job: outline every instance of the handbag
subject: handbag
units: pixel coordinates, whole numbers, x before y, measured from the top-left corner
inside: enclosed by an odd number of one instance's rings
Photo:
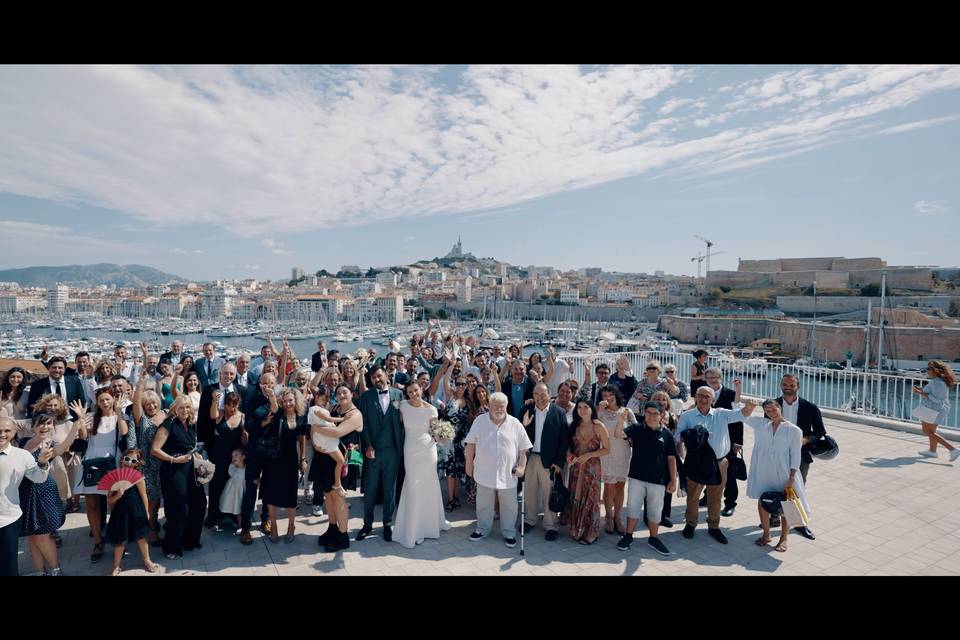
[[[86,487],[95,487],[104,475],[116,468],[116,457],[108,456],[82,460],[83,476],[83,485]]]
[[[280,438],[280,430],[282,427],[282,419],[278,423],[278,430],[276,436],[266,434],[256,441],[253,448],[255,455],[262,460],[274,461],[279,458],[281,445]]]
[[[748,476],[745,462],[742,456],[742,448],[730,461],[728,472],[735,480],[746,481]]]
[[[937,424],[937,420],[940,412],[920,404],[912,410],[911,416],[919,421],[931,424]]]
[[[550,477],[553,484],[550,494],[548,507],[551,512],[557,513],[562,512],[565,508],[569,499],[569,491],[564,485],[562,476],[551,470]]]
[[[356,466],[363,467],[363,456],[359,449],[352,448],[348,450],[347,461],[347,466]]]
[[[793,488],[786,490],[786,500],[782,501],[783,516],[791,526],[801,526],[806,527],[809,523],[809,517]]]

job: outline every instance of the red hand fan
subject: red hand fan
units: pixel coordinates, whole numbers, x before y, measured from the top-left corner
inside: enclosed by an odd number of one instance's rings
[[[113,470],[104,475],[95,487],[99,490],[115,491],[128,489],[144,478],[142,473],[130,467],[125,467]]]

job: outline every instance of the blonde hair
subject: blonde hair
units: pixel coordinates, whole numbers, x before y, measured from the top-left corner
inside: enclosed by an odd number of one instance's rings
[[[54,416],[58,423],[67,420],[68,414],[66,404],[62,397],[57,394],[50,393],[44,395],[33,405],[32,410],[33,414],[44,413],[48,413]],[[49,405],[54,402],[58,402],[60,406],[59,410],[55,411],[48,410]]]
[[[141,400],[141,407],[145,406],[148,401],[153,401],[159,410],[162,406],[162,402],[160,397],[155,391],[151,390],[147,390],[142,393]]]
[[[187,407],[190,412],[190,418],[188,423],[192,423],[196,417],[196,411],[192,401],[188,395],[182,394],[184,395],[178,395],[168,410],[168,415],[178,417],[177,410],[182,406]]]
[[[663,368],[658,360],[654,359],[647,362],[645,366],[645,370],[648,367],[655,366],[658,370],[662,372]]]
[[[303,395],[298,389],[288,388],[282,391],[279,398],[281,403],[286,396],[291,395],[294,397],[296,414],[300,416],[304,415],[306,411],[306,403]]]
[[[952,389],[957,383],[957,379],[956,375],[948,364],[939,360],[932,360],[928,362],[928,368],[934,372],[936,376],[940,378]]]
[[[100,359],[94,367],[94,378],[97,383],[106,382],[110,383],[110,378],[117,373],[116,369],[113,364],[113,363],[106,359]],[[110,368],[111,373],[105,380],[100,377],[100,370],[105,365]]]

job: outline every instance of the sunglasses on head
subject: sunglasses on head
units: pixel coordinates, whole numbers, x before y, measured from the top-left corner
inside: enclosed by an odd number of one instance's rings
[[[135,464],[139,462],[139,458],[135,456],[123,456],[122,461],[125,463]]]

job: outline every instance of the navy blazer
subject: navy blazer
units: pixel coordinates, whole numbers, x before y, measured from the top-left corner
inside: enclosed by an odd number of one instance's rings
[[[736,396],[735,390],[722,386],[719,395],[715,400],[713,406],[717,408],[732,409],[732,404]],[[740,421],[728,424],[728,431],[732,444],[743,446],[743,423]],[[730,457],[734,455],[731,447]]]
[[[62,384],[64,385],[67,396],[67,409],[73,401],[78,400],[85,405],[87,404],[86,396],[81,382],[79,377],[64,375],[61,379]],[[32,417],[33,405],[43,396],[51,393],[50,380],[49,376],[37,380],[32,383],[29,390],[27,411],[29,416]]]
[[[535,405],[529,405],[522,411],[522,416],[533,415],[533,419],[525,428],[529,438],[534,447],[540,449],[540,457],[544,468],[548,468],[555,464],[562,469],[566,463],[566,455],[569,450],[571,441],[570,429],[567,423],[565,412],[554,404],[550,402],[541,435],[542,441],[539,445],[536,441],[536,428]]]

